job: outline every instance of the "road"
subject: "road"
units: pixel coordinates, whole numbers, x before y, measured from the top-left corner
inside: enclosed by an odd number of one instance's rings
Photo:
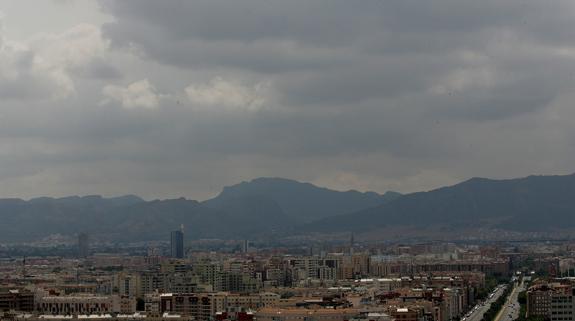
[[[505,289],[506,286],[499,286],[493,296],[485,301],[486,302],[482,304],[478,304],[476,309],[471,312],[468,317],[465,318],[465,321],[481,321],[485,312],[490,308],[491,304],[497,300],[503,293]]]
[[[524,282],[514,287],[512,292],[509,296],[504,306],[500,312],[496,317],[494,321],[512,321],[518,318],[520,309],[520,305],[518,302],[518,294],[525,289],[524,286]]]

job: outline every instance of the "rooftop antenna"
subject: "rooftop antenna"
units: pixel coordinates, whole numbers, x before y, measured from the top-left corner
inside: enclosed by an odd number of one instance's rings
[[[26,256],[23,256],[22,265],[22,277],[25,278],[26,276]]]
[[[353,256],[354,254],[354,234],[355,233],[351,232],[350,240],[349,251],[350,256]]]

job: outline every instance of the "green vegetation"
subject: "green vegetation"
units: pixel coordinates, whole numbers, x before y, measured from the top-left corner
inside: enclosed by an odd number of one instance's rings
[[[527,302],[527,298],[526,291],[523,291],[518,294],[518,302],[521,306],[525,306]]]
[[[492,276],[487,276],[485,282],[485,286],[482,288],[478,289],[476,296],[477,301],[478,300],[485,300],[491,292],[495,289],[499,282],[498,279]]]
[[[144,299],[141,298],[137,298],[136,310],[139,311],[145,311],[145,303]]]
[[[533,271],[535,272],[535,276],[534,274],[533,277],[549,277],[549,271],[545,269],[543,269],[539,266],[536,263],[534,258],[532,257],[527,257],[521,265],[522,266],[524,271],[528,272]]]
[[[505,304],[508,297],[512,291],[513,287],[513,283],[509,283],[503,293],[496,301],[492,303],[490,307],[485,313],[483,316],[482,321],[493,321],[496,317],[499,312],[503,307]]]
[[[533,317],[535,316],[530,317],[526,317],[526,306],[527,302],[526,291],[523,291],[518,294],[518,301],[520,305],[520,309],[519,316],[515,321],[542,321],[545,319],[542,317]]]
[[[292,297],[295,296],[295,293],[290,291],[285,292],[281,293],[280,298],[283,299],[287,299]]]
[[[110,272],[116,272],[123,271],[124,267],[122,266],[107,266],[99,268],[100,270]]]

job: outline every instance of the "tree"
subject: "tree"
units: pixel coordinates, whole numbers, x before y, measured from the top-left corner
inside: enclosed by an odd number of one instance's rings
[[[144,299],[141,298],[137,298],[136,310],[139,311],[145,311],[145,303]]]

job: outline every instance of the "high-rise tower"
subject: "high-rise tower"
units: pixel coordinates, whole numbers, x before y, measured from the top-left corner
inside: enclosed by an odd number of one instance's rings
[[[170,244],[171,246],[171,251],[170,253],[172,258],[183,258],[184,256],[184,236],[183,229],[184,231],[183,224],[180,229],[181,230],[172,231],[171,234],[171,240]]]
[[[81,258],[85,258],[89,256],[89,239],[88,234],[84,233],[80,233],[78,236],[78,257]]]
[[[352,231],[350,238],[349,249],[349,253],[352,257],[354,254],[354,246],[355,242],[354,238],[354,234]]]

